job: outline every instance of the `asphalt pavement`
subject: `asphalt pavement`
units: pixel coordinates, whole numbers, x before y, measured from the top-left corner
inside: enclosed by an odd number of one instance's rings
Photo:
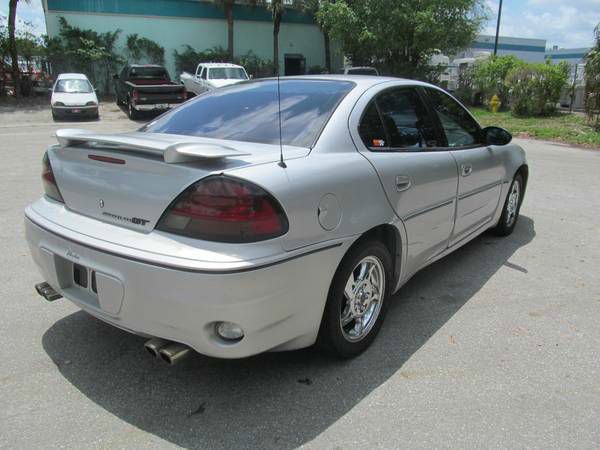
[[[90,317],[64,299],[48,304],[34,292],[33,284],[42,281],[28,253],[23,231],[23,208],[41,195],[40,165],[45,146],[54,143],[53,132],[60,127],[78,127],[104,131],[134,130],[141,124],[129,121],[115,105],[104,105],[99,122],[54,124],[44,108],[26,113],[0,110],[0,303],[0,447],[5,448],[262,448],[539,448],[599,448],[600,435],[600,152],[528,140],[515,140],[526,150],[530,166],[530,182],[516,230],[509,238],[499,238],[485,234],[448,257],[419,273],[394,297],[380,335],[368,351],[352,361],[335,361],[310,349],[288,353],[267,354],[243,360],[223,361],[197,355],[172,368],[149,356],[143,349],[143,340]]]

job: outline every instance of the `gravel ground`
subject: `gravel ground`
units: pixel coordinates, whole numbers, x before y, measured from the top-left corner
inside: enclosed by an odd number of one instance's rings
[[[0,111],[0,153],[5,169],[0,180],[0,283],[3,303],[0,331],[0,448],[164,448],[177,446],[199,448],[391,448],[598,448],[600,444],[600,236],[600,153],[535,141],[516,140],[526,149],[530,164],[530,184],[515,233],[504,240],[486,234],[417,275],[394,297],[381,333],[371,349],[353,361],[332,361],[310,349],[291,353],[265,355],[238,361],[222,361],[196,355],[176,367],[167,367],[143,352],[143,340],[97,321],[64,300],[48,304],[34,293],[33,284],[41,280],[30,258],[23,235],[23,207],[41,194],[40,159],[56,128],[68,126],[115,131],[138,128],[113,104],[102,106],[100,122],[53,124],[48,110]]]

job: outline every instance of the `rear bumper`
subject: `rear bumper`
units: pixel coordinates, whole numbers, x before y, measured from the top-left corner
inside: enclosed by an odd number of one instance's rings
[[[186,344],[205,355],[224,358],[236,358],[249,356],[269,350],[290,350],[312,345],[316,339],[331,279],[350,242],[341,242],[293,257],[249,269],[213,272],[207,270],[176,268],[128,257],[127,248],[123,248],[123,255],[84,243],[62,234],[59,226],[51,226],[35,217],[35,212],[28,208],[25,221],[26,236],[32,256],[45,280],[59,293],[92,315],[115,326],[139,335],[158,337]],[[214,332],[214,324],[218,321],[228,321],[240,324],[246,336],[240,341],[232,344],[220,339]],[[97,278],[95,293],[90,282],[86,289],[77,284],[74,279],[74,264],[87,269],[90,281],[92,270]]]
[[[182,103],[171,103],[149,104],[132,104],[133,108],[138,111],[161,111],[166,110],[177,107]]]

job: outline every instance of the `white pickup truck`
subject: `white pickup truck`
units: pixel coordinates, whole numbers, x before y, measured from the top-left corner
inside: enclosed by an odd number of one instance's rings
[[[227,63],[201,63],[197,66],[195,74],[191,74],[187,72],[183,72],[180,76],[180,80],[185,86],[187,92],[197,95],[209,90],[211,90],[245,81],[250,79],[244,67],[238,65]]]

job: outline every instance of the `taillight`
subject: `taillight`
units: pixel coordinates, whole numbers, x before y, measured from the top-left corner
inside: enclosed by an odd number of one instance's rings
[[[139,100],[139,91],[136,89],[135,88],[132,92],[132,97],[133,103],[137,103]]]
[[[42,173],[42,180],[45,193],[48,197],[54,200],[64,203],[63,197],[62,196],[57,185],[51,165],[49,159],[47,151],[43,156]]]
[[[197,182],[184,191],[171,205],[163,215],[157,226],[159,230],[204,240],[234,243],[244,243],[260,241],[283,235],[288,231],[288,220],[280,204],[265,190],[249,182],[223,176],[213,176]]]

